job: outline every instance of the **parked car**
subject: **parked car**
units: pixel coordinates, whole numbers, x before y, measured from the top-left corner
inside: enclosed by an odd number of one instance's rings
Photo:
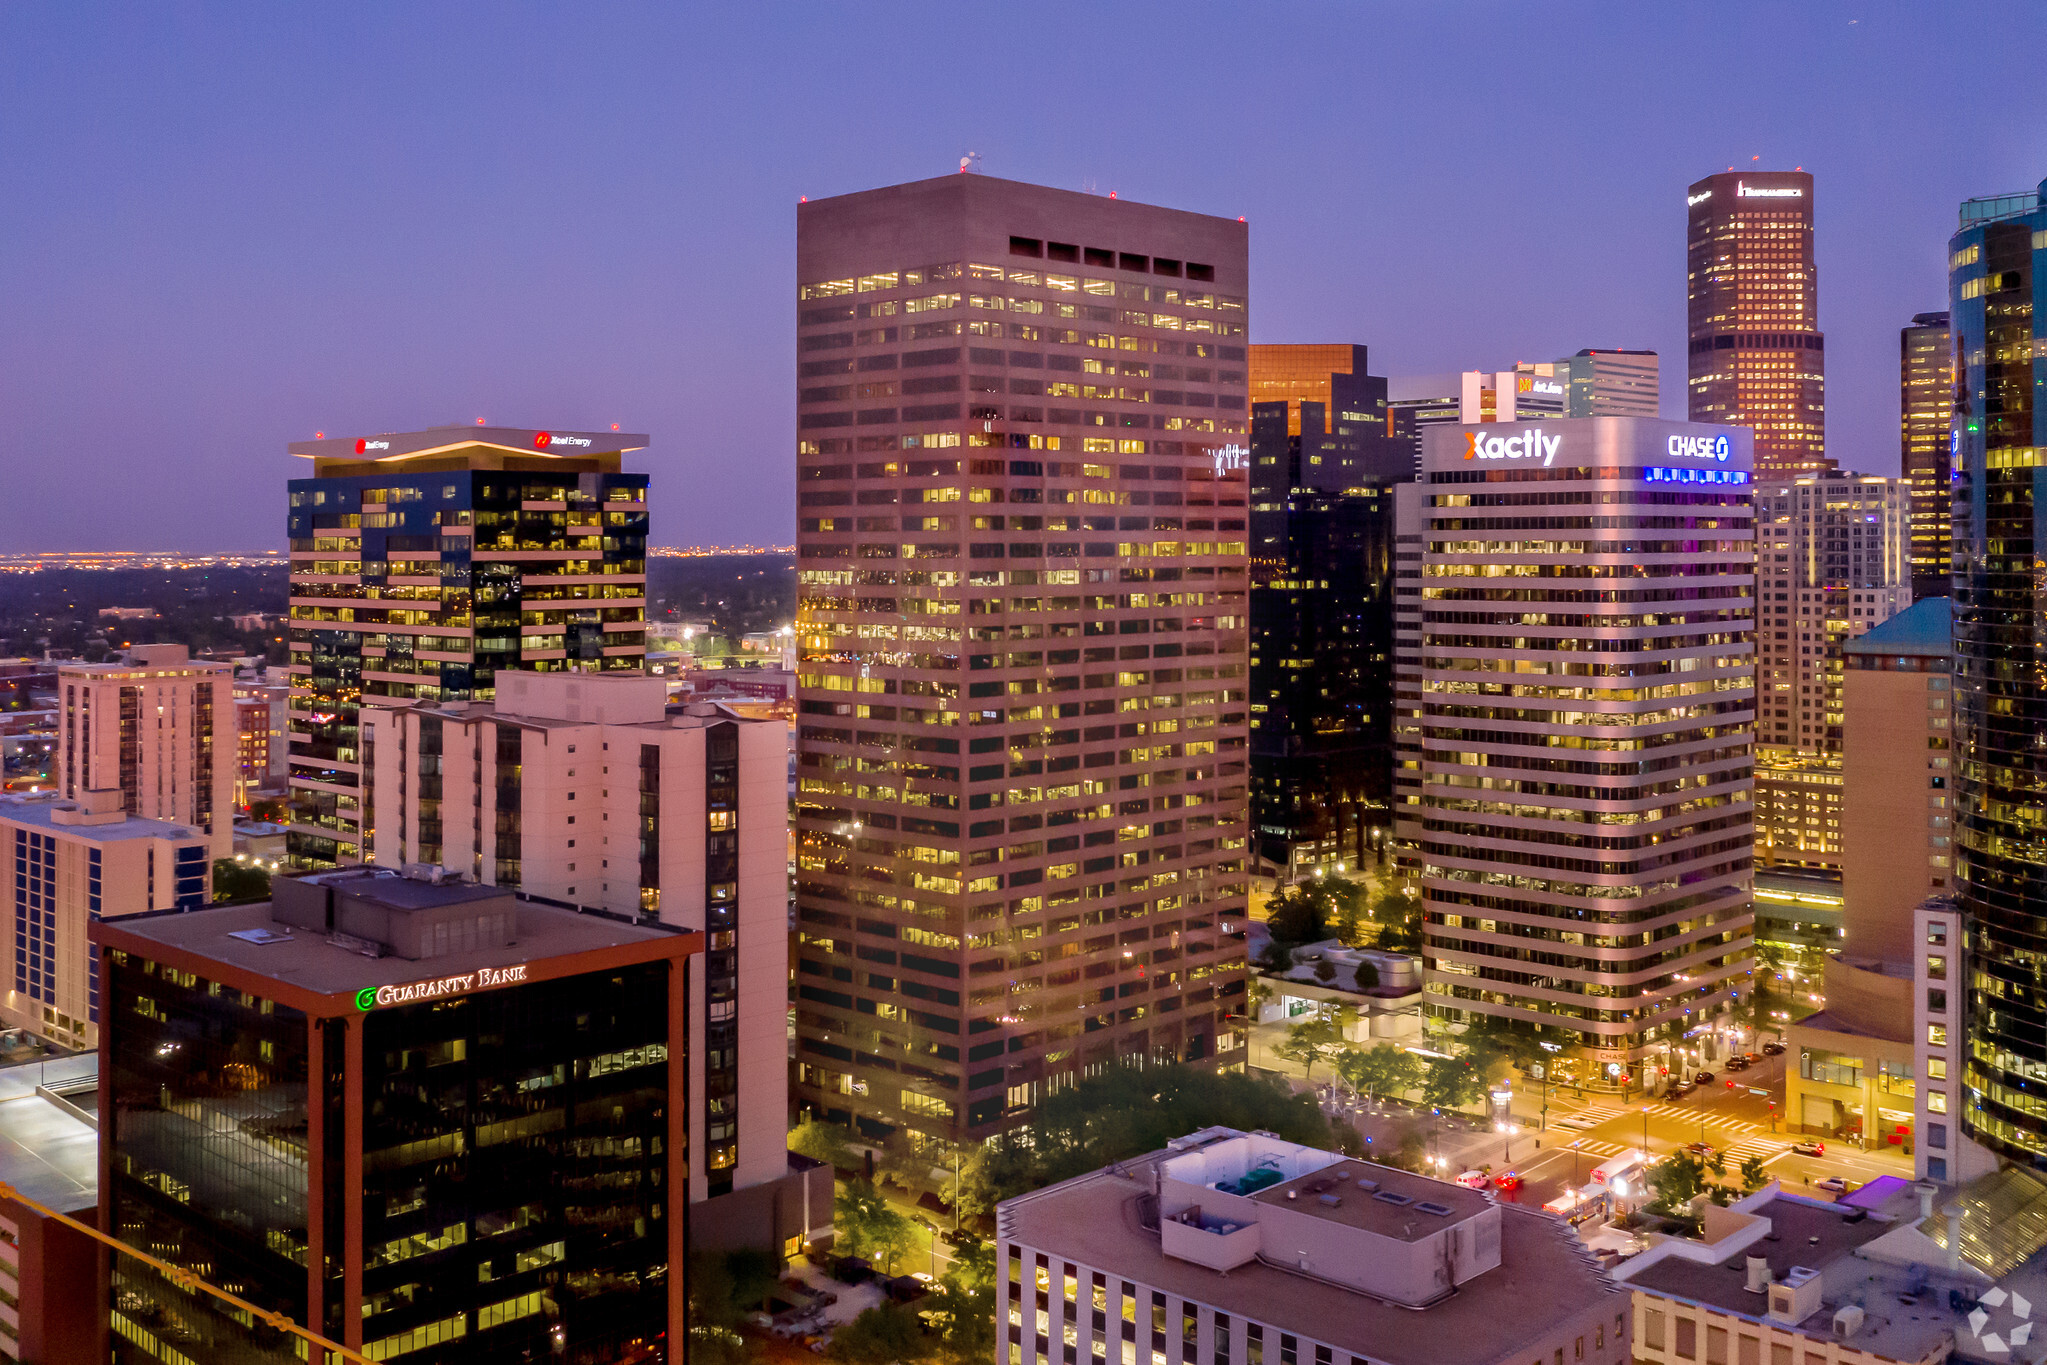
[[[1696,1088],[1695,1082],[1685,1081],[1672,1086],[1666,1091],[1666,1098],[1674,1100],[1683,1098],[1693,1093]]]
[[[1725,1061],[1724,1068],[1727,1072],[1738,1072],[1746,1069],[1752,1064],[1746,1057],[1734,1056]]]
[[[1814,1140],[1802,1140],[1792,1144],[1791,1151],[1797,1154],[1807,1156],[1822,1156],[1825,1151],[1825,1142]]]
[[[1786,1050],[1784,1044],[1777,1042],[1772,1042],[1764,1045],[1762,1051],[1767,1055],[1774,1056],[1783,1054]]]
[[[1751,1064],[1757,1063],[1763,1060],[1763,1055],[1755,1052],[1747,1052],[1742,1055],[1744,1060]]]
[[[1715,1079],[1714,1073],[1707,1071],[1699,1071],[1692,1079],[1694,1084],[1702,1086],[1711,1084]]]
[[[1850,1183],[1846,1178],[1838,1176],[1830,1176],[1814,1182],[1814,1188],[1832,1193],[1843,1194],[1849,1191],[1851,1187]]]
[[[1558,1116],[1551,1126],[1582,1131],[1597,1126],[1597,1121],[1582,1115],[1571,1114]]]

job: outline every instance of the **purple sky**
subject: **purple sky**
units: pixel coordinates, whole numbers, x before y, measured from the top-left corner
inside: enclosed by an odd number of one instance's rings
[[[0,27],[0,550],[280,547],[290,439],[471,421],[652,431],[656,544],[789,540],[793,532],[793,208],[796,201],[948,172],[972,149],[992,174],[1250,219],[1255,341],[1365,341],[1381,374],[1425,373],[1553,358],[1590,344],[1661,351],[1666,413],[1683,414],[1683,186],[1727,165],[1803,166],[1816,174],[1822,324],[1829,336],[1829,449],[1848,468],[1896,471],[1896,330],[1915,312],[1945,306],[1944,245],[1959,197],[2028,188],[2047,175],[2047,8],[2024,2],[1986,10],[1926,4],[1097,4],[573,4],[5,6]]]

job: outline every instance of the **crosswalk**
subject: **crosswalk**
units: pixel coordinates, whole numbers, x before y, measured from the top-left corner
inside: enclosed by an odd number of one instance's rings
[[[1643,1106],[1644,1111],[1655,1116],[1696,1124],[1703,1121],[1707,1126],[1735,1132],[1763,1132],[1763,1125],[1756,1122],[1721,1118],[1708,1111],[1668,1104],[1658,1103]]]
[[[1593,1139],[1573,1139],[1567,1144],[1568,1148],[1589,1156],[1604,1158],[1616,1156],[1629,1149],[1623,1145],[1603,1140]]]
[[[1732,1143],[1725,1149],[1730,1164],[1738,1164],[1752,1157],[1760,1157],[1767,1161],[1787,1150],[1789,1143],[1780,1138],[1769,1135],[1746,1137]]]

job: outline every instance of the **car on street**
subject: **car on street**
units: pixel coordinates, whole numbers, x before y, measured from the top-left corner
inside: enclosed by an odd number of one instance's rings
[[[1784,1045],[1778,1041],[1764,1044],[1762,1051],[1767,1055],[1774,1056],[1783,1054],[1786,1050]]]
[[[1825,1148],[1824,1142],[1813,1140],[1804,1140],[1792,1143],[1791,1151],[1798,1155],[1811,1156],[1824,1156]]]
[[[1692,1079],[1693,1083],[1700,1086],[1709,1085],[1715,1080],[1714,1072],[1706,1071],[1699,1071]]]
[[[1747,1058],[1738,1056],[1728,1058],[1723,1068],[1728,1072],[1737,1072],[1747,1069],[1751,1064]]]
[[[1553,1122],[1553,1126],[1581,1131],[1590,1129],[1598,1125],[1596,1121],[1582,1115],[1573,1114],[1558,1116]]]
[[[1680,1099],[1693,1093],[1697,1086],[1691,1082],[1681,1082],[1670,1087],[1666,1093],[1666,1098],[1672,1100]]]
[[[1491,1179],[1484,1173],[1477,1170],[1467,1170],[1455,1176],[1455,1183],[1470,1189],[1483,1190],[1489,1185]]]
[[[1494,1178],[1494,1184],[1501,1192],[1511,1192],[1520,1188],[1523,1182],[1517,1171],[1510,1170],[1503,1173]]]
[[[1814,1188],[1836,1194],[1845,1194],[1851,1188],[1850,1183],[1846,1178],[1839,1176],[1829,1176],[1814,1182]]]
[[[1708,1143],[1701,1141],[1687,1144],[1683,1150],[1702,1159],[1709,1159],[1715,1154],[1716,1149]]]
[[[1763,1059],[1763,1055],[1755,1052],[1742,1053],[1743,1060],[1751,1064],[1760,1063]]]

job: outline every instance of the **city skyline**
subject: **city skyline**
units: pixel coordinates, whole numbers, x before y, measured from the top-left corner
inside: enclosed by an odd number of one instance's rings
[[[253,30],[216,19],[144,27],[132,48],[47,13],[10,23],[16,177],[43,186],[35,213],[14,219],[8,446],[27,469],[0,550],[262,547],[240,523],[236,487],[284,477],[279,445],[324,430],[397,431],[452,421],[613,423],[664,434],[635,467],[690,475],[652,509],[674,541],[785,541],[795,507],[782,390],[794,360],[791,324],[770,307],[792,263],[791,203],[948,172],[971,148],[988,174],[1249,219],[1259,343],[1375,338],[1377,366],[1395,377],[1602,347],[1654,348],[1664,357],[1664,414],[1683,411],[1683,186],[1732,164],[1814,172],[1830,357],[1829,450],[1848,470],[1895,473],[1897,320],[1939,306],[1952,204],[1985,185],[2024,188],[2038,157],[2023,135],[1964,136],[1969,128],[2029,126],[1988,92],[2030,88],[1997,76],[2028,44],[1967,51],[1937,16],[1898,8],[1779,16],[1742,10],[1706,25],[1646,18],[1570,28],[1527,18],[1459,30],[1456,80],[1422,67],[1367,84],[1324,82],[1286,129],[1226,102],[1194,103],[1169,127],[1106,55],[1052,45],[1030,80],[1033,133],[1013,135],[981,111],[985,77],[936,73],[915,53],[887,53],[854,72],[822,64],[859,43],[856,18],[661,20],[624,13],[581,25],[474,26],[460,10]],[[1191,73],[1294,51],[1344,51],[1346,36],[1423,49],[1450,33],[1450,16],[1377,14],[1259,26],[1219,13],[1165,35],[1160,69]],[[811,134],[856,86],[923,87],[918,120],[882,122],[860,150]],[[1334,128],[1389,125],[1401,135],[1300,208],[1299,170],[1332,163]],[[1932,118],[1865,93],[1919,83],[1968,61],[1980,74]],[[1702,125],[1692,80],[1658,81],[1627,121],[1606,116],[1650,70],[1713,70],[1723,114]],[[1509,104],[1515,121],[1577,130],[1533,160],[1492,134]],[[102,434],[78,463],[26,459],[88,411]],[[602,59],[609,83],[536,80],[506,92],[488,72],[585,68]],[[1794,139],[1771,92],[1787,63],[1812,79]],[[1592,75],[1561,90],[1540,75],[1566,46]],[[475,209],[538,194],[560,212],[476,217]],[[739,95],[765,82],[792,95],[757,114]],[[471,112],[486,79],[498,112],[487,130]],[[1466,168],[1468,189],[1440,186],[1444,157]],[[1905,192],[1889,167],[1925,166]],[[399,102],[358,97],[388,87],[415,92]],[[903,31],[932,31],[905,5]]]

